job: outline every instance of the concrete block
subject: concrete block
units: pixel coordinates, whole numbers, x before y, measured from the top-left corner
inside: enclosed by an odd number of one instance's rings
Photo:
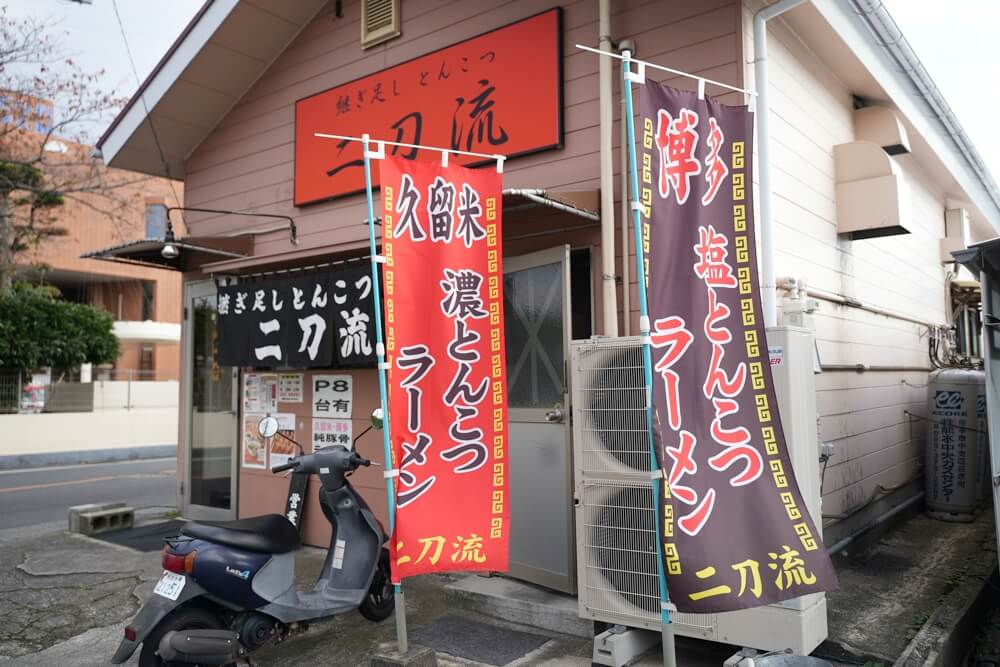
[[[651,631],[621,626],[615,626],[594,637],[592,664],[613,667],[623,667],[632,663],[639,657],[656,645],[661,643],[661,634]]]
[[[587,619],[580,618],[577,597],[554,592],[544,588],[502,577],[485,578],[471,575],[449,584],[445,588],[446,600],[459,607],[518,624],[588,639],[593,638],[593,623]]]
[[[125,506],[121,507],[105,509],[79,513],[79,533],[86,535],[91,535],[131,528],[134,522],[134,511],[132,507]]]
[[[82,532],[80,526],[80,516],[82,513],[121,508],[126,506],[126,502],[106,502],[104,503],[96,503],[73,506],[68,509],[68,530],[71,532]]]
[[[406,655],[399,653],[396,642],[380,644],[369,660],[368,667],[437,667],[437,661],[435,652],[429,648],[415,645],[411,645]]]

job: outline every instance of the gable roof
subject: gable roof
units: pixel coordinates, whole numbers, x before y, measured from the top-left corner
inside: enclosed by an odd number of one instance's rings
[[[108,165],[183,180],[184,162],[303,29],[329,3],[324,0],[207,0],[97,143]],[[1000,231],[1000,192],[975,149],[926,73],[901,61],[900,53],[916,59],[886,11],[871,0],[810,0],[811,10],[797,12],[812,30],[837,35],[869,74],[904,114],[990,226]],[[889,44],[875,27],[877,19],[895,33]]]
[[[198,146],[318,12],[328,3],[324,0],[207,0],[97,142],[107,164],[152,175],[184,179],[184,159]]]

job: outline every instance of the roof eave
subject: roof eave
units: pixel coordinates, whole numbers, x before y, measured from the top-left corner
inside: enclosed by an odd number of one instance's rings
[[[940,94],[930,81],[931,89],[927,90],[916,84],[909,73],[903,70],[894,60],[887,45],[876,39],[863,14],[855,9],[852,4],[841,0],[812,0],[813,5],[842,41],[849,46],[859,60],[877,81],[900,111],[904,114],[933,150],[967,195],[993,228],[1000,233],[1000,197],[990,174],[980,165],[970,161],[956,137],[943,123],[934,107],[939,102],[932,97],[934,93]]]

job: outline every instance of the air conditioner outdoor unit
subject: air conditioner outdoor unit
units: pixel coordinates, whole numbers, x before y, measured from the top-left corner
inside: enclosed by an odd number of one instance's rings
[[[582,618],[659,631],[661,627],[657,574],[655,527],[646,426],[642,354],[639,337],[597,338],[572,343],[571,360],[574,414],[573,422],[579,610]],[[676,634],[765,650],[792,649],[805,656],[827,637],[826,600],[824,594],[814,594],[777,604],[744,611],[709,614],[673,613]],[[778,326],[768,332],[777,395],[796,476],[816,475],[815,485],[808,476],[799,486],[815,521],[819,512],[819,502],[812,336],[808,330]]]

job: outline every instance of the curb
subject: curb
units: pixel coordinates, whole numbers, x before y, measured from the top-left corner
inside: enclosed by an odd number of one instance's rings
[[[993,604],[996,590],[1000,589],[997,553],[984,544],[984,557],[970,564],[961,581],[941,602],[893,665],[893,667],[951,667],[964,664],[977,632],[985,620]]]
[[[134,460],[164,458],[171,458],[177,456],[177,444],[159,445],[72,451],[6,455],[0,456],[0,470],[12,470],[24,468],[36,468],[52,466],[105,463]]]

